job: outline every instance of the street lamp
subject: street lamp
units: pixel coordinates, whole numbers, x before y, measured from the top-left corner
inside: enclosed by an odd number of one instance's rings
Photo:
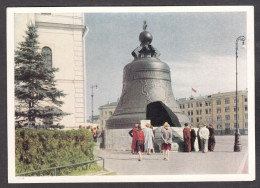
[[[94,94],[93,90],[94,88],[97,89],[97,85],[93,85],[91,86],[92,92],[91,96],[92,98],[92,116],[91,121],[93,125],[93,100]]]
[[[239,36],[236,40],[236,126],[235,139],[234,152],[240,152],[241,150],[241,145],[239,141],[240,135],[238,125],[238,85],[237,74],[238,76],[237,70],[237,66],[238,50],[238,42],[241,41],[242,41],[242,45],[244,46],[246,38],[243,36]]]

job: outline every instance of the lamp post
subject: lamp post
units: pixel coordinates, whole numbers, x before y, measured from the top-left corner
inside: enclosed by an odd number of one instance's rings
[[[91,86],[92,92],[91,96],[92,98],[92,115],[91,122],[93,125],[93,100],[94,94],[93,90],[94,88],[97,89],[97,85],[93,85]]]
[[[237,70],[237,66],[238,50],[238,42],[241,41],[242,41],[242,45],[244,46],[244,43],[246,38],[243,36],[239,36],[236,40],[236,126],[235,139],[234,152],[240,152],[241,150],[241,145],[239,140],[240,136],[238,125],[238,81],[237,77],[238,73]]]

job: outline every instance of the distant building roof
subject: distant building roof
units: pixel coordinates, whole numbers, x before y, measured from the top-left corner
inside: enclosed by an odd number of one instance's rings
[[[193,97],[193,96],[189,98],[182,98],[176,99],[177,102],[181,102],[193,100],[204,100],[212,98],[215,98],[223,96],[228,96],[235,95],[235,91],[230,91],[232,92],[219,92],[215,94],[202,96]],[[246,94],[249,92],[246,90],[241,90],[237,92],[240,94]]]
[[[188,99],[184,98],[181,98],[177,99],[177,101],[186,101]]]
[[[113,106],[117,106],[118,102],[113,102],[109,103],[105,105],[100,106],[100,107]]]

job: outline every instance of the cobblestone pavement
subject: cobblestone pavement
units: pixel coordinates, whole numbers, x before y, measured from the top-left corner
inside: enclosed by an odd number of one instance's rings
[[[216,144],[215,151],[206,153],[196,152],[187,153],[181,152],[170,152],[170,160],[168,161],[163,160],[163,155],[159,153],[148,155],[144,153],[142,161],[138,161],[138,155],[134,155],[129,152],[131,151],[115,151],[103,150],[95,151],[97,155],[105,158],[105,168],[111,171],[115,171],[117,175],[154,175],[199,174],[237,174],[248,173],[248,141],[247,136],[241,136],[240,138],[242,146],[242,152],[233,152],[234,142],[234,136],[216,136]]]

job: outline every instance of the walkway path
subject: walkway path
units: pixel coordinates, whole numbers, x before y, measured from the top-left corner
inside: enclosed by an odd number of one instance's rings
[[[234,136],[216,136],[216,147],[214,152],[203,153],[199,152],[183,153],[185,152],[170,152],[170,160],[168,161],[163,160],[162,154],[158,153],[153,154],[149,155],[144,154],[143,159],[141,162],[137,160],[139,155],[133,155],[128,151],[112,151],[104,150],[96,151],[97,155],[105,158],[105,168],[110,170],[116,172],[117,175],[162,175],[185,174],[232,174],[247,173],[248,151],[247,140],[247,136],[241,136],[242,150],[241,152],[233,152],[234,142]]]

